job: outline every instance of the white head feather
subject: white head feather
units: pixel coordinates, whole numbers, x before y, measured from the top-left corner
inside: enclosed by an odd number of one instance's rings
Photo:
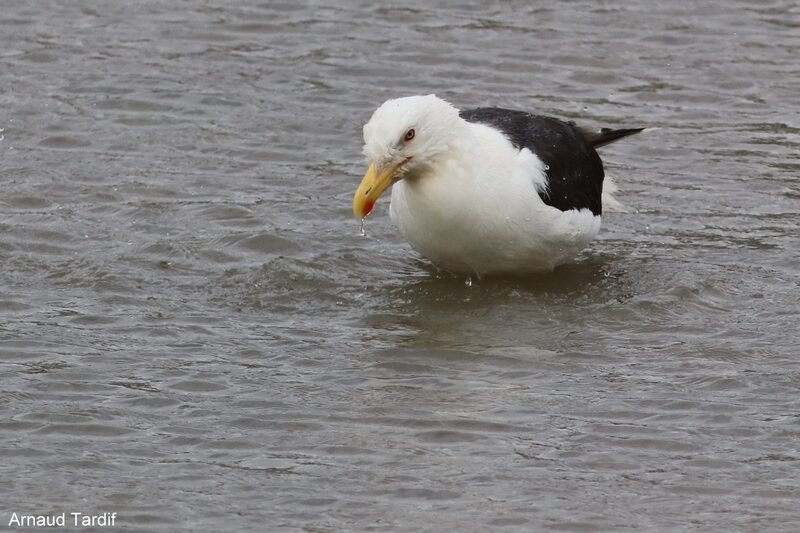
[[[459,126],[464,124],[457,109],[449,103],[431,94],[426,96],[412,96],[388,100],[377,109],[363,129],[364,139],[363,152],[369,162],[381,167],[397,163],[405,159],[409,160],[409,168],[430,163],[437,155],[447,151],[458,136]],[[412,129],[412,140],[404,140]]]

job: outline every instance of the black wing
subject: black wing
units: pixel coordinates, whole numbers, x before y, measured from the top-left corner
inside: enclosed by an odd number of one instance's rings
[[[546,166],[547,190],[539,193],[545,203],[562,211],[587,208],[596,216],[602,213],[602,188],[604,176],[603,164],[592,144],[576,126],[552,117],[533,115],[525,112],[498,108],[479,108],[460,111],[460,117],[469,122],[486,124],[503,132],[517,149],[527,148],[541,159]]]

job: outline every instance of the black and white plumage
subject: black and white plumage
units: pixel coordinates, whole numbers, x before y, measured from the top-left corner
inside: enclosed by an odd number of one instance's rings
[[[393,184],[390,212],[393,220],[412,247],[444,270],[470,275],[517,274],[549,270],[570,260],[599,233],[603,205],[619,205],[611,195],[613,185],[604,180],[603,165],[596,148],[643,130],[631,129],[590,131],[554,118],[499,108],[483,108],[460,111],[435,95],[391,99],[378,108],[364,128],[364,152],[370,166],[354,197],[353,208],[356,218],[365,218],[382,192]]]

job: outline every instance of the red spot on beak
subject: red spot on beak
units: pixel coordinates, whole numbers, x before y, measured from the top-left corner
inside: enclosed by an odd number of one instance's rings
[[[373,209],[375,202],[373,201],[367,201],[364,206],[364,210],[362,214],[363,218],[370,214]]]

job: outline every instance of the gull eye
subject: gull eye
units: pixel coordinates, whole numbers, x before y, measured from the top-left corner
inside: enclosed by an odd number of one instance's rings
[[[414,139],[415,135],[415,129],[411,128],[405,133],[404,138],[403,137],[404,142],[408,142]]]

